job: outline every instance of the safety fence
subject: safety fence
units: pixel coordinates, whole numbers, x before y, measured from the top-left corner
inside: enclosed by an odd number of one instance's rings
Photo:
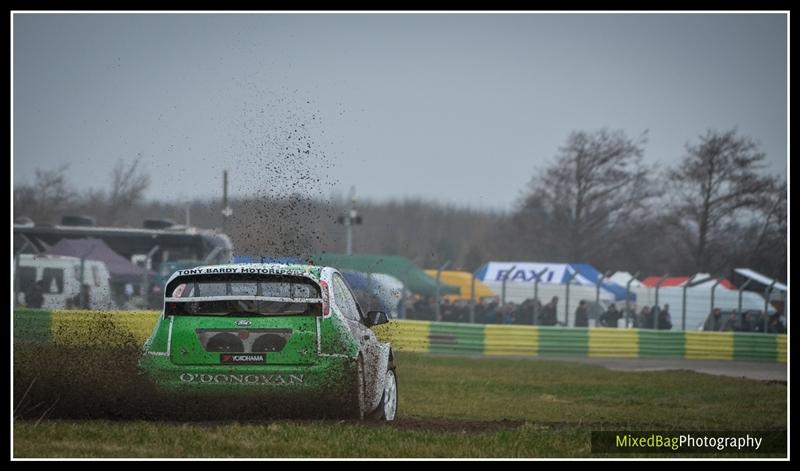
[[[740,333],[736,332],[662,331],[632,329],[547,327],[488,324],[484,325],[405,320],[397,320],[373,328],[380,339],[392,342],[393,348],[399,351],[496,356],[579,355],[594,357],[627,358],[675,358],[721,360],[753,360],[786,362],[786,335]],[[115,312],[18,310],[14,312],[14,338],[18,341],[28,341],[67,345],[116,345],[131,341],[141,345],[150,334],[159,314],[153,311],[119,311]]]
[[[674,358],[720,360],[753,360],[786,362],[786,335],[772,335],[730,332],[670,331],[659,331],[632,329],[592,328],[571,328],[503,325],[481,325],[431,322],[427,321],[396,321],[384,326],[379,326],[375,328],[381,338],[391,341],[396,350],[437,353],[519,356],[542,355],[581,355],[593,357],[630,358]]]

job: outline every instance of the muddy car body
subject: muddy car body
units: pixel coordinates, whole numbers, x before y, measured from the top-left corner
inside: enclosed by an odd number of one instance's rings
[[[394,420],[397,403],[397,387],[394,360],[390,345],[379,341],[369,327],[388,322],[386,313],[375,311],[363,314],[343,276],[334,268],[305,265],[231,264],[179,270],[166,283],[163,313],[145,344],[139,367],[162,389],[173,392],[247,396],[254,392],[259,398],[288,398],[326,404],[327,408],[341,411],[350,417]]]

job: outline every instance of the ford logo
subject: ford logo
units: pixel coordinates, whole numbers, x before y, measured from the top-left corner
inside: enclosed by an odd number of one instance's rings
[[[242,320],[237,320],[235,323],[236,326],[250,326],[252,322],[246,319],[240,319]]]

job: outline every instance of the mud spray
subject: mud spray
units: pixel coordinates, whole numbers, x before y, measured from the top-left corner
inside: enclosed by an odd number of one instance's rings
[[[239,122],[234,126],[239,134],[230,140],[237,167],[230,170],[232,186],[241,198],[233,201],[234,213],[226,230],[232,235],[236,254],[295,257],[307,260],[320,249],[325,225],[334,219],[330,196],[337,183],[329,176],[334,164],[324,150],[321,114],[310,98],[301,97],[297,91],[273,94],[256,90],[242,108]],[[84,419],[205,420],[238,419],[343,416],[342,408],[333,407],[330,398],[295,404],[292,398],[192,396],[161,392],[137,367],[141,344],[109,322],[93,325],[97,333],[83,336],[99,339],[96,345],[55,345],[37,342],[14,341],[14,418],[36,420],[61,418]],[[115,339],[112,346],[103,342],[111,336]]]

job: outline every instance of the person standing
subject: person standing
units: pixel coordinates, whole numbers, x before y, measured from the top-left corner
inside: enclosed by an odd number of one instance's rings
[[[43,295],[46,291],[44,287],[44,283],[43,280],[39,280],[34,283],[30,285],[28,290],[26,290],[25,295],[25,301],[28,308],[40,309],[43,305],[44,299]]]
[[[706,321],[703,328],[704,331],[719,331],[722,327],[721,311],[719,308],[715,308],[709,317]]]
[[[673,326],[671,321],[671,317],[669,311],[669,304],[665,304],[663,309],[659,311],[658,318],[658,330],[671,330]]]
[[[649,306],[644,306],[641,311],[639,316],[639,320],[638,327],[644,329],[649,329],[653,328],[653,324],[652,317]]]
[[[542,310],[542,305],[538,298],[534,298],[532,305],[532,314],[533,324],[536,325],[542,323],[540,318]]]
[[[737,316],[736,312],[733,312],[725,323],[724,328],[723,326],[722,331],[739,331],[738,327]]]
[[[543,307],[540,319],[540,324],[547,326],[552,326],[556,325],[557,321],[557,309],[558,297],[554,296],[548,304]]]
[[[744,332],[752,332],[753,330],[753,321],[751,313],[747,311],[742,318],[741,325],[741,331]]]
[[[616,305],[612,303],[609,306],[608,310],[600,317],[599,322],[601,326],[613,328],[617,328],[619,319],[622,317],[621,313],[616,309]]]
[[[498,311],[499,302],[497,300],[493,300],[489,304],[485,312],[485,323],[490,324],[497,323]]]
[[[660,319],[660,309],[658,305],[657,304],[652,306],[651,313],[651,323],[648,327],[654,329],[659,329],[658,323]]]
[[[581,300],[578,307],[575,312],[575,327],[588,327],[588,310],[586,306],[586,300]]]

